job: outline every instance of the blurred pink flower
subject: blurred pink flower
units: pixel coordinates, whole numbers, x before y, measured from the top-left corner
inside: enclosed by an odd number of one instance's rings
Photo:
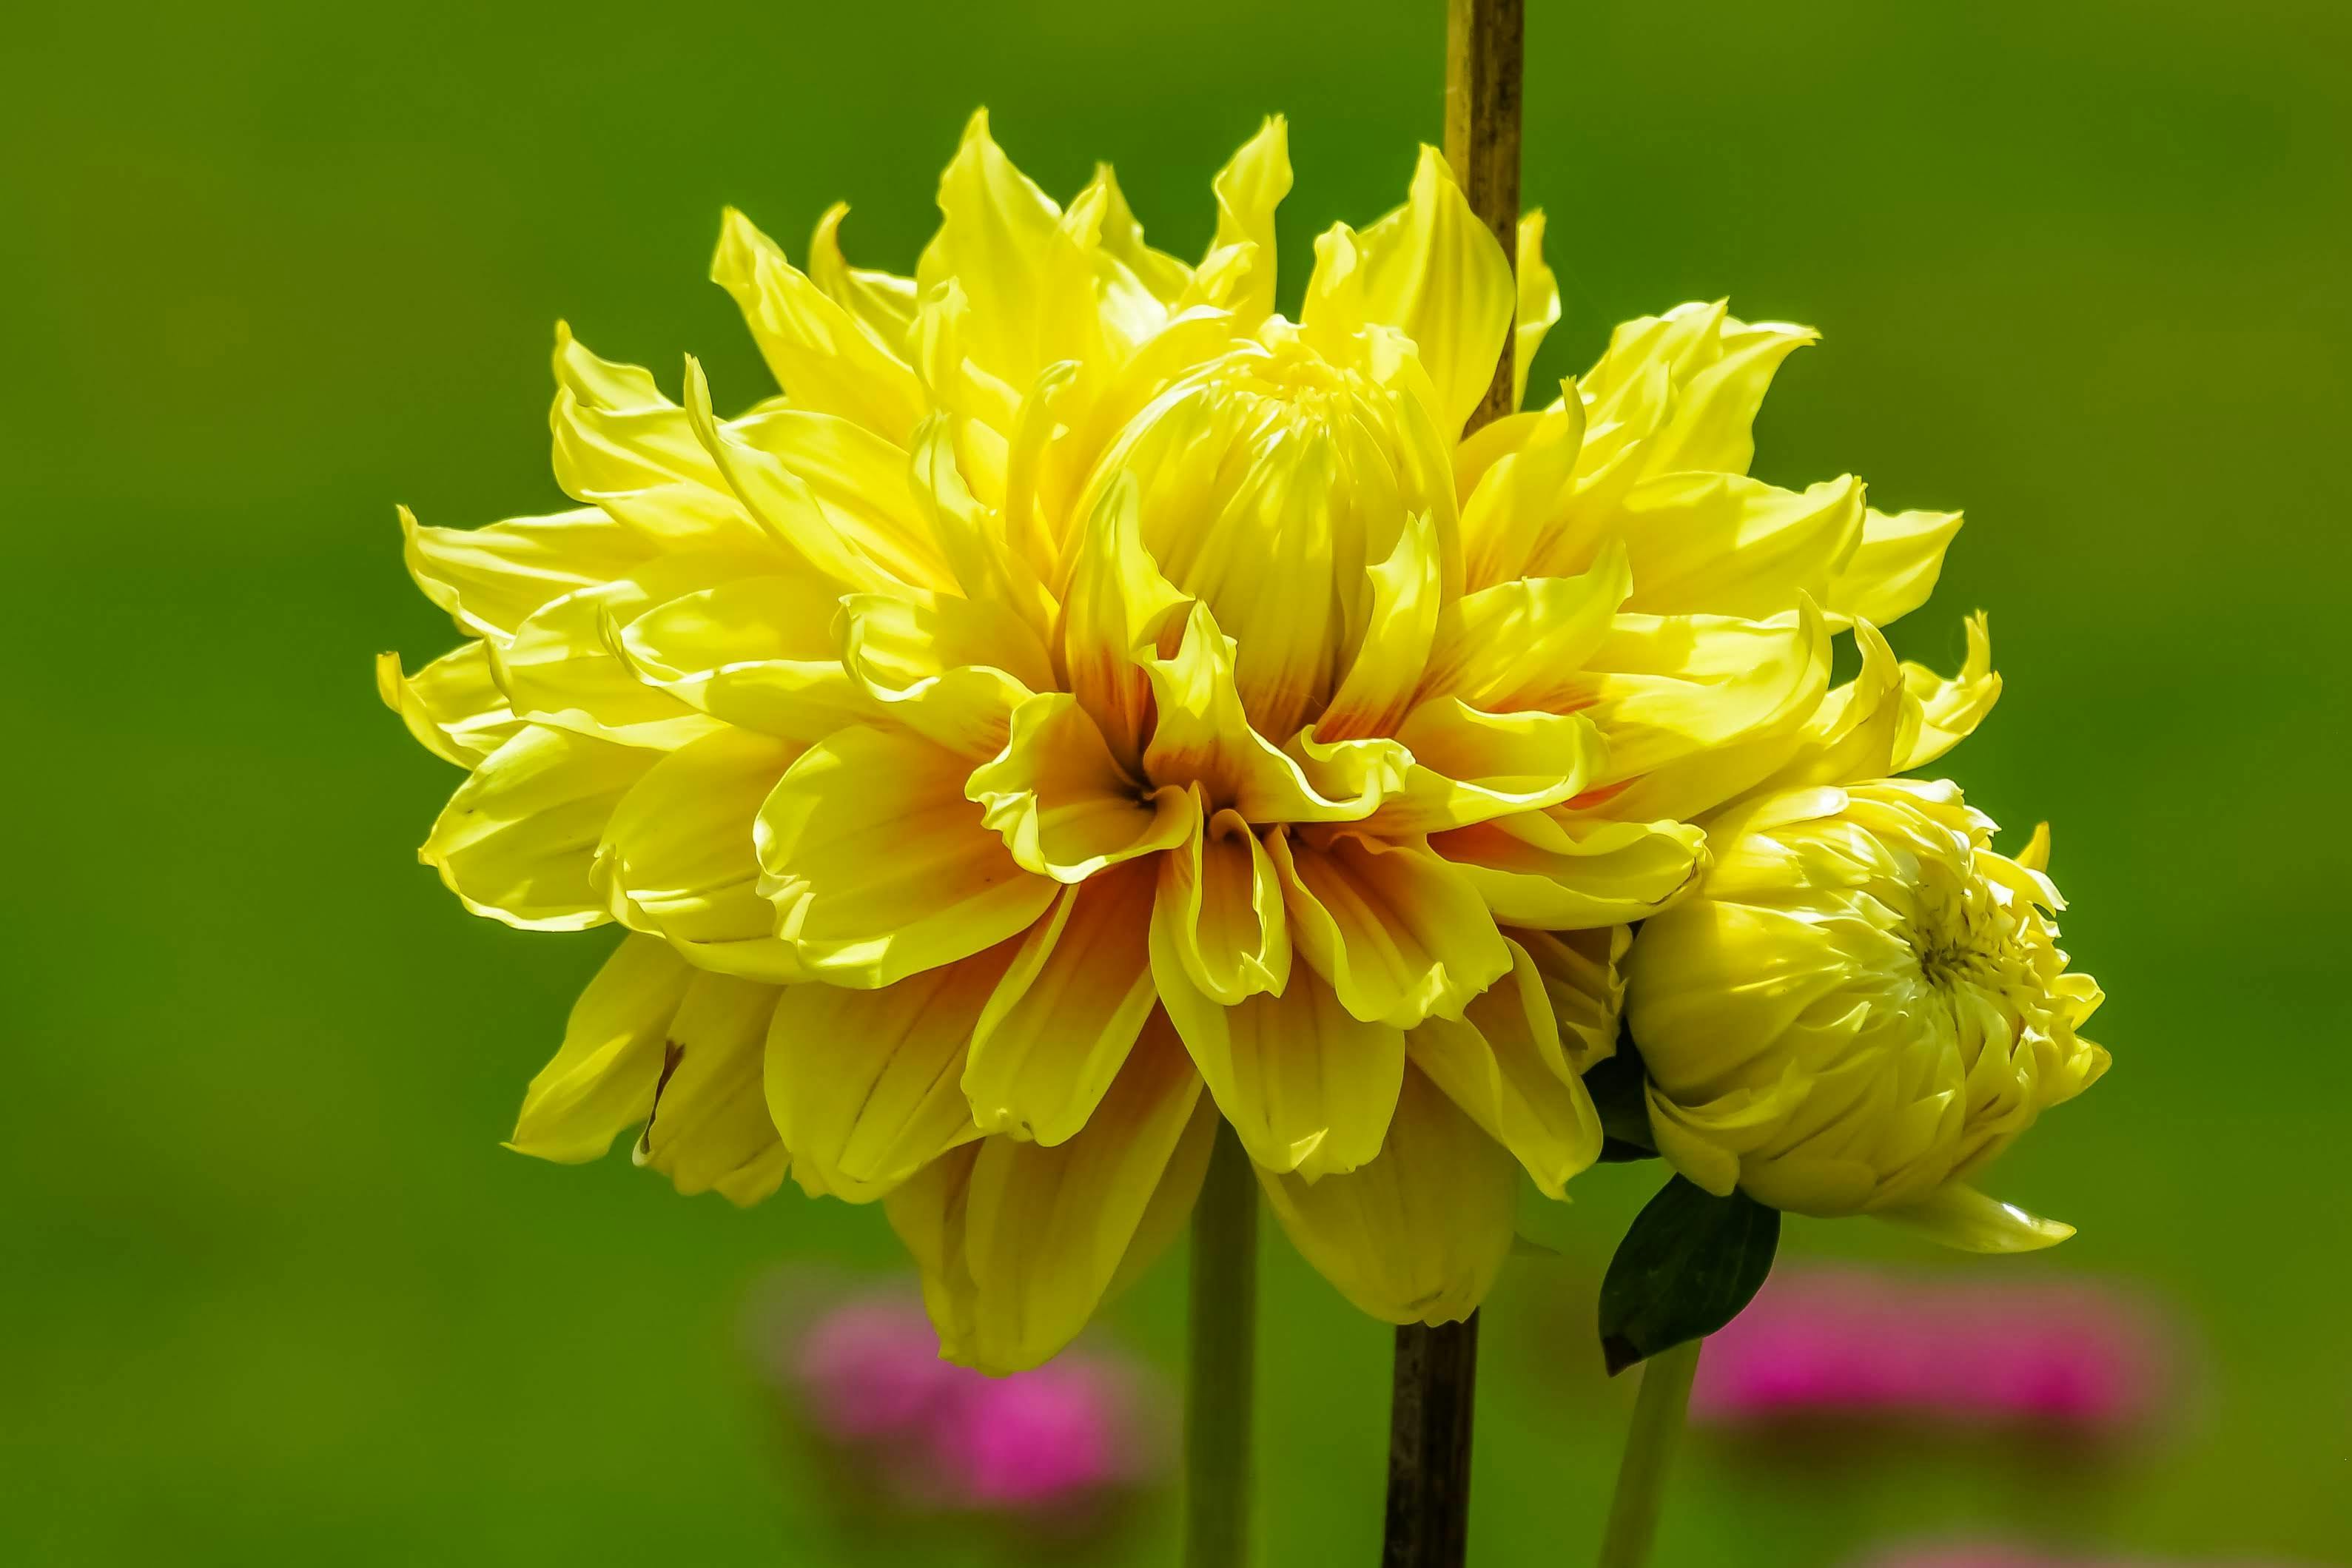
[[[908,1511],[990,1513],[1034,1523],[1066,1522],[1091,1514],[1151,1479],[1164,1452],[1144,1376],[1130,1363],[1108,1353],[1074,1350],[1033,1371],[996,1379],[940,1360],[935,1333],[919,1304],[898,1290],[822,1292],[794,1280],[775,1293],[773,1307],[755,1312],[756,1346],[799,1425],[846,1461],[853,1477]]]
[[[1918,1419],[1978,1427],[2032,1425],[2078,1432],[2116,1430],[2143,1420],[2162,1403],[2170,1385],[2167,1334],[2141,1303],[2090,1283],[1905,1281],[1853,1269],[1811,1269],[1778,1273],[1746,1312],[1706,1343],[1692,1401],[1695,1419],[1727,1425],[1800,1419]]]
[[[2102,1555],[2094,1556],[2061,1555],[2000,1545],[1948,1545],[1937,1547],[1896,1549],[1868,1556],[1856,1564],[1854,1568],[2296,1568],[2294,1564],[2274,1561],[2237,1558],[2219,1559],[2158,1559]]]

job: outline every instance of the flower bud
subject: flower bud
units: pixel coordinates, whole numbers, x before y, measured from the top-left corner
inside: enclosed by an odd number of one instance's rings
[[[1991,823],[1946,781],[1892,780],[1790,790],[1742,806],[1709,828],[1714,864],[1697,895],[1645,923],[1627,958],[1628,1019],[1648,1070],[1651,1122],[1660,1153],[1695,1183],[1721,1195],[1738,1187],[1770,1207],[1824,1217],[1868,1212],[1916,1223],[1949,1244],[1979,1250],[2019,1250],[2054,1244],[2072,1229],[1991,1200],[1966,1184],[2047,1107],[2073,1097],[2105,1071],[2108,1052],[2075,1034],[2102,998],[2088,976],[2068,973],[2051,916],[2063,904],[2042,869],[2048,849],[2042,831],[2016,861],[1990,851]]]

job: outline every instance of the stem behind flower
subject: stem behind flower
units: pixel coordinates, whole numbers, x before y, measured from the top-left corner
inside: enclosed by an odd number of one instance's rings
[[[1231,1126],[1221,1122],[1212,1159],[1194,1213],[1190,1288],[1190,1333],[1184,1419],[1185,1501],[1183,1561],[1187,1568],[1243,1568],[1250,1560],[1256,1253],[1257,1186],[1247,1157]]]
[[[1662,1506],[1664,1490],[1676,1443],[1684,1427],[1689,1396],[1703,1341],[1695,1339],[1652,1354],[1643,1364],[1638,1394],[1598,1562],[1599,1568],[1642,1568],[1648,1559]]]

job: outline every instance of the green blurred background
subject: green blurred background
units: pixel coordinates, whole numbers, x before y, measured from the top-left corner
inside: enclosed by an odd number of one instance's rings
[[[850,198],[852,256],[905,269],[931,225],[931,183],[973,105],[1034,177],[1064,195],[1108,157],[1160,245],[1196,255],[1213,227],[1206,179],[1268,110],[1290,114],[1299,184],[1283,216],[1290,301],[1312,232],[1387,208],[1440,119],[1441,4],[638,5],[323,6],[31,7],[8,22],[0,119],[0,428],[5,431],[11,915],[4,1009],[17,1117],[0,1157],[0,1562],[830,1563],[896,1560],[841,1537],[815,1486],[781,1462],[738,1341],[745,1291],[779,1260],[883,1270],[898,1257],[878,1213],[782,1197],[751,1212],[677,1197],[623,1159],[566,1171],[502,1153],[497,1140],[608,936],[530,937],[466,916],[410,855],[456,775],[413,746],[372,693],[370,655],[396,645],[415,665],[455,639],[400,572],[394,502],[447,525],[548,509],[545,361],[554,319],[670,382],[691,350],[737,405],[770,390],[706,263],[721,204],[739,203],[795,250],[825,202]],[[1971,1527],[2144,1552],[2352,1556],[2352,1225],[2346,1196],[2345,727],[2352,10],[2338,3],[1535,4],[1528,25],[1527,191],[1549,213],[1568,313],[1538,372],[1580,369],[1617,319],[1697,297],[1823,327],[1828,343],[1790,363],[1763,420],[1761,473],[1785,483],[1861,471],[1883,504],[1969,509],[1940,595],[1898,641],[1948,667],[1966,609],[1989,608],[2009,695],[1954,767],[1977,800],[2014,829],[2052,817],[2074,956],[2106,983],[2114,1074],[2005,1161],[1999,1190],[2083,1228],[2057,1258],[1960,1264],[2020,1279],[2072,1270],[2141,1284],[2179,1312],[2197,1354],[2178,1417],[2097,1462],[1896,1440],[1791,1466],[1703,1440],[1680,1475],[1662,1563],[1827,1565],[1876,1535]],[[1588,1302],[1605,1250],[1657,1177],[1652,1166],[1603,1168],[1529,1226],[1568,1257],[1517,1265],[1490,1309],[1474,1541],[1486,1564],[1588,1561],[1630,1392],[1594,1370]],[[1377,1537],[1388,1336],[1268,1244],[1262,1467],[1270,1563],[1371,1562]],[[1181,1337],[1181,1258],[1110,1313],[1111,1333],[1171,1362]],[[1873,1226],[1804,1223],[1789,1250],[1955,1266]]]

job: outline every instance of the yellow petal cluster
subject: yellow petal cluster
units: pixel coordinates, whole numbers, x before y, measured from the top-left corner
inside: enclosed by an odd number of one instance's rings
[[[976,116],[940,183],[940,226],[909,278],[849,264],[831,210],[801,261],[730,211],[714,264],[783,392],[725,419],[692,361],[679,399],[558,331],[553,467],[573,509],[459,532],[404,520],[410,570],[470,641],[412,675],[387,654],[382,691],[423,743],[468,771],[422,851],[467,908],[530,930],[625,929],[526,1100],[513,1146],[557,1160],[593,1158],[620,1133],[681,1188],[754,1201],[781,1184],[889,1207],[950,1354],[997,1370],[1048,1357],[1183,1223],[1220,1118],[1236,1133],[1296,1245],[1363,1310],[1397,1322],[1456,1320],[1478,1304],[1509,1248],[1519,1168],[1554,1197],[1601,1147],[1581,1071],[1614,1047],[1628,926],[1685,897],[1705,867],[1704,813],[1851,755],[1921,758],[1966,732],[1998,687],[1979,661],[1950,683],[1874,653],[1862,680],[1830,690],[1830,639],[1913,609],[1931,589],[1957,517],[1874,512],[1851,477],[1790,493],[1748,477],[1753,417],[1778,363],[1812,334],[1692,305],[1622,328],[1593,371],[1541,408],[1462,435],[1507,338],[1523,369],[1559,308],[1532,214],[1515,272],[1428,149],[1395,213],[1320,236],[1298,320],[1275,314],[1275,209],[1291,184],[1285,124],[1271,120],[1215,179],[1216,237],[1197,265],[1151,248],[1108,167],[1061,205],[1015,169]]]
[[[1816,1215],[1870,1213],[1910,1222],[1953,1245],[1986,1252],[2032,1249],[2065,1239],[2072,1229],[1983,1196],[1969,1180],[2050,1106],[2074,1097],[2105,1071],[2108,1053],[2076,1033],[2102,998],[2094,980],[2067,969],[2053,917],[2063,903],[2046,874],[2047,827],[2013,860],[1990,848],[1994,826],[1948,782],[1895,779],[1843,786],[1818,784],[1767,794],[1724,814],[1711,828],[1713,863],[1697,894],[1646,923],[1625,966],[1629,1019],[1648,1067],[1651,1119],[1660,1152],[1691,1180],[1720,1195],[1738,1187],[1773,1207]]]

